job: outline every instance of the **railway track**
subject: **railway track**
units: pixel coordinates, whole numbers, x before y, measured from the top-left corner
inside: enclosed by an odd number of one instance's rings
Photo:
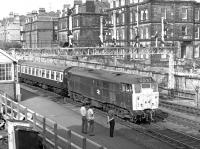
[[[185,118],[175,115],[170,114],[168,118],[167,117],[167,121],[175,123],[179,125],[181,125],[186,127],[190,126],[189,127],[194,130],[198,130],[199,132],[200,127],[200,123],[197,121]]]
[[[147,124],[138,125],[122,119],[117,117],[116,119],[117,123],[119,123],[134,130],[149,136],[159,140],[172,146],[175,148],[180,149],[199,149],[200,147],[200,138],[195,137],[193,136],[187,135],[184,133],[176,131],[175,130],[164,127],[158,123],[151,123],[151,125]],[[178,117],[174,115],[170,115],[168,119],[168,120],[173,121],[173,120],[180,123],[188,123],[191,127],[191,120],[189,120],[179,117],[178,119]],[[70,99],[67,99],[67,102],[69,102],[75,105],[75,106],[79,106],[82,104],[79,102],[77,102]],[[108,114],[107,113],[98,109],[97,109],[94,111],[103,116],[105,116]],[[162,106],[169,107],[171,107],[169,106],[174,104],[173,103],[167,104],[167,102],[161,102]],[[194,121],[192,121],[193,125],[192,127],[193,127],[197,129],[200,124]],[[180,111],[182,106],[175,105],[177,106],[172,106],[175,110],[176,107],[180,108],[177,110]],[[63,103],[59,101],[59,97],[58,100],[53,99],[55,100],[52,101],[59,102],[57,103],[61,104]],[[28,85],[28,87],[38,89],[38,87],[35,87]],[[183,108],[186,109],[185,112],[193,108],[185,108],[187,107]],[[195,113],[193,112],[189,112],[190,114]],[[46,92],[46,91],[49,92],[51,91],[43,90]],[[60,98],[63,98],[59,94]],[[58,94],[54,93],[52,93],[56,95]],[[184,111],[183,109],[181,110]]]
[[[152,134],[152,135],[158,139],[167,143],[173,146],[177,149],[199,149],[200,147],[200,139],[177,131],[166,128],[166,129],[161,130],[155,129],[149,129],[148,132]]]
[[[141,133],[142,133],[156,139],[168,144],[173,147],[177,149],[199,149],[200,147],[200,138],[177,131],[173,130],[174,129],[167,128],[159,124],[153,123],[150,124],[152,125],[145,124],[139,125],[135,124],[125,121],[117,119],[117,122],[130,128],[140,132]],[[173,117],[177,120],[175,116]]]
[[[160,100],[159,103],[160,106],[165,108],[173,110],[179,112],[181,112],[195,116],[200,116],[200,109],[195,107],[183,105],[178,104],[165,101],[166,100]]]

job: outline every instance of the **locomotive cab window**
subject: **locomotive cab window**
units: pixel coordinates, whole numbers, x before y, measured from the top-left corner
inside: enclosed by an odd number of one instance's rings
[[[132,92],[132,85],[130,84],[122,84],[122,91],[125,92]]]
[[[141,93],[141,88],[140,84],[136,84],[134,85],[135,89],[135,93]]]
[[[151,86],[151,87],[153,90],[153,92],[158,92],[158,85],[156,83],[152,83]]]

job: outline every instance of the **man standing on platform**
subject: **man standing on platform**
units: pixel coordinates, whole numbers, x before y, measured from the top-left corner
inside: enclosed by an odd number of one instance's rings
[[[87,131],[87,127],[88,123],[87,118],[87,113],[86,106],[87,105],[83,104],[80,109],[80,111],[82,118],[82,133],[85,133],[86,135]]]
[[[89,110],[88,108],[87,114],[89,126],[89,134],[90,136],[94,136],[94,112],[91,105],[90,104]]]

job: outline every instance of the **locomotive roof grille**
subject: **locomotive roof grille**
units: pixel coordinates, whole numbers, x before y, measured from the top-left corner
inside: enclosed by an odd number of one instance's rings
[[[141,79],[144,80],[142,79],[147,80],[145,79],[149,80],[144,82],[146,82],[150,81],[151,83],[153,80],[146,79],[150,77],[141,76],[143,75],[133,74],[128,74],[119,72],[105,71],[106,70],[92,69],[91,73],[89,70],[91,69],[78,67],[73,67],[73,68],[69,70],[69,72],[75,75],[84,77],[89,78],[101,80],[112,82],[124,83],[133,84],[141,83]]]

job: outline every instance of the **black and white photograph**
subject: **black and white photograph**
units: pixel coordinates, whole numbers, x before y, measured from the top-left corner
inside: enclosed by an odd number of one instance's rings
[[[0,6],[0,149],[200,149],[200,0],[39,0],[4,0]]]

